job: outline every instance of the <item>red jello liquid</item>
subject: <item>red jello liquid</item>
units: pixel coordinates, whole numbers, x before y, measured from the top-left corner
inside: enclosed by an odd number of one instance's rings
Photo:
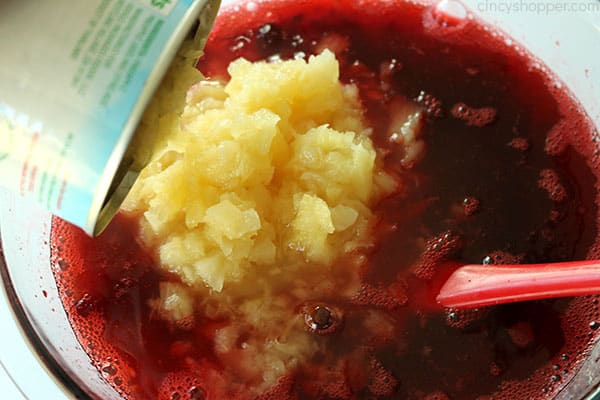
[[[443,279],[460,263],[537,263],[598,257],[598,197],[596,186],[600,168],[593,136],[597,136],[585,114],[566,89],[554,86],[555,78],[536,66],[537,60],[513,46],[475,20],[441,20],[432,8],[403,1],[335,1],[305,0],[262,3],[228,9],[219,17],[199,67],[207,76],[225,78],[228,63],[239,57],[255,60],[309,56],[329,46],[340,60],[342,81],[357,84],[368,123],[374,128],[373,139],[386,167],[405,187],[403,193],[385,199],[374,209],[378,219],[375,248],[368,256],[362,274],[362,289],[353,299],[330,298],[289,311],[303,313],[308,326],[320,326],[322,332],[305,332],[326,348],[256,398],[265,399],[506,399],[551,398],[572,378],[599,335],[598,297],[538,301],[466,311],[439,308],[433,301]],[[92,239],[62,220],[53,220],[53,265],[62,300],[76,334],[101,374],[128,399],[211,399],[248,398],[247,383],[224,373],[229,369],[214,353],[214,331],[235,321],[212,320],[198,313],[193,329],[176,329],[153,315],[148,301],[158,296],[158,282],[177,278],[159,273],[150,251],[138,245],[135,222],[119,215],[100,238]],[[425,156],[411,168],[402,167],[403,150],[388,139],[393,102],[400,97],[415,100],[425,108]],[[375,311],[388,324],[365,329],[364,320]]]

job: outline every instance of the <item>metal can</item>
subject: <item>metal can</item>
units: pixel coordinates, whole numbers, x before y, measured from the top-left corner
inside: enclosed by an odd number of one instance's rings
[[[143,166],[135,163],[128,148],[142,114],[180,45],[200,19],[197,42],[203,42],[214,19],[220,2],[213,0],[49,0],[37,1],[5,0],[0,3],[0,133],[0,185],[27,198],[31,198],[53,213],[78,226],[91,235],[96,235],[108,224]]]

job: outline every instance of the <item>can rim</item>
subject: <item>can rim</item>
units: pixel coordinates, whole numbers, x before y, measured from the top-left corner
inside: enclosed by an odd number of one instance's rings
[[[95,193],[90,206],[84,229],[87,234],[95,236],[101,233],[116,213],[136,179],[142,166],[136,164],[127,154],[131,142],[145,110],[150,102],[152,94],[157,90],[171,63],[186,37],[200,21],[198,29],[193,33],[199,49],[203,48],[207,36],[217,15],[221,0],[203,0],[195,2],[186,12],[177,28],[171,35],[164,47],[158,59],[162,60],[156,64],[148,76],[139,97],[134,106],[119,138],[107,162],[107,166],[102,173],[98,186],[100,190]]]

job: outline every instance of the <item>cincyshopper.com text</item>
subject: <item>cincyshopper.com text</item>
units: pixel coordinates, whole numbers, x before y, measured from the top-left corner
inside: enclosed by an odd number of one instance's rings
[[[576,1],[572,0],[559,2],[553,1],[518,0],[519,1],[501,0],[480,0],[475,7],[482,12],[493,12],[510,14],[515,13],[553,14],[556,13],[576,13],[595,12],[600,13],[600,0]]]

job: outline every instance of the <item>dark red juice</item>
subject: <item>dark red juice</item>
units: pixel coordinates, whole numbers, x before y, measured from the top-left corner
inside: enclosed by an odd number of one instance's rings
[[[252,60],[306,57],[327,47],[336,53],[344,82],[358,85],[364,112],[385,169],[399,181],[403,190],[377,204],[376,246],[361,259],[362,290],[351,298],[309,299],[290,308],[290,314],[302,313],[310,339],[325,345],[323,349],[263,393],[249,395],[251,385],[214,354],[214,331],[236,320],[213,320],[198,313],[193,329],[179,329],[153,316],[149,301],[157,296],[159,281],[178,279],[157,271],[151,250],[138,245],[136,223],[120,214],[101,237],[92,239],[63,221],[55,219],[52,233],[54,271],[64,304],[76,334],[101,374],[128,399],[219,399],[223,398],[300,399],[509,399],[551,398],[571,379],[597,339],[600,325],[596,296],[531,302],[466,311],[440,308],[434,300],[442,281],[460,263],[537,263],[598,257],[598,155],[594,129],[580,106],[534,58],[475,20],[444,19],[429,7],[401,1],[331,1],[307,0],[257,3],[256,8],[229,8],[218,20],[198,67],[209,77],[226,78],[227,64],[240,56]],[[423,107],[425,156],[412,165],[403,165],[404,150],[390,140],[389,128],[397,99],[411,99]],[[357,262],[350,256],[337,262]]]

